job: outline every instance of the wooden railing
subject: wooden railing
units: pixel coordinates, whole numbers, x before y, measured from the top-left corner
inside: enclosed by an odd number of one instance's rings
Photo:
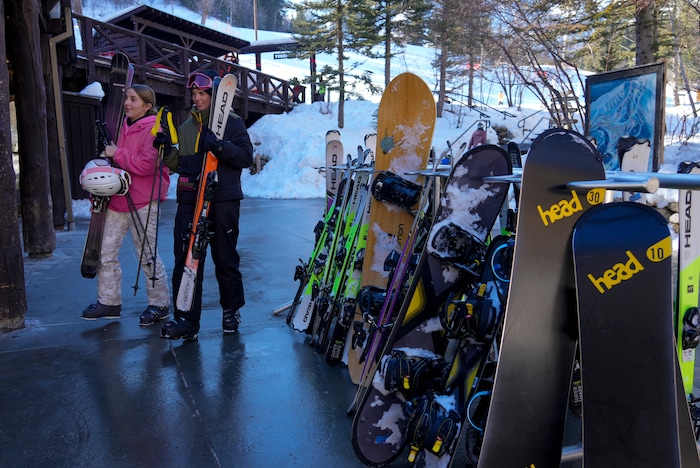
[[[211,56],[146,35],[76,14],[72,17],[77,24],[76,33],[76,48],[79,57],[86,61],[87,73],[88,77],[95,76],[97,68],[109,67],[111,55],[116,52],[126,53],[134,66],[136,75],[175,84],[184,87],[186,78],[191,72],[213,70],[218,74],[231,73],[235,74],[239,81],[237,95],[246,113],[252,101],[263,108],[276,108],[288,111],[296,104],[305,102],[304,88],[264,73],[244,67],[234,62]]]

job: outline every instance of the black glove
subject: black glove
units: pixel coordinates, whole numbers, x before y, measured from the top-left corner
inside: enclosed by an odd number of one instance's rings
[[[168,155],[172,149],[172,145],[169,136],[162,132],[159,132],[156,136],[153,142],[154,148],[161,150],[163,155]]]
[[[200,137],[200,147],[204,152],[210,151],[216,155],[219,155],[223,149],[223,141],[216,138],[212,130],[207,128],[207,129],[203,131]]]

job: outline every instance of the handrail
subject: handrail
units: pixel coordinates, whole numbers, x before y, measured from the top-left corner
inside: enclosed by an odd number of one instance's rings
[[[493,110],[497,112],[502,114],[504,118],[509,117],[513,118],[517,117],[517,116],[506,111],[501,109],[495,108],[477,99],[472,97],[472,101],[474,101],[480,104],[485,107]]]
[[[529,131],[526,136],[525,134],[522,139],[521,143],[525,143],[525,142],[533,133],[538,127],[543,120],[549,120],[548,117],[542,116],[538,121]],[[523,132],[524,134],[525,130],[523,127]],[[531,114],[534,115],[536,114]]]
[[[525,126],[525,121],[531,117],[539,113],[544,111],[544,109],[540,109],[529,115],[524,117],[520,120],[517,123],[517,127],[523,129],[523,134],[525,130],[524,124]]]
[[[77,21],[81,43],[76,43],[78,55],[87,61],[88,76],[94,75],[97,67],[109,67],[110,53],[121,52],[127,55],[134,66],[136,74],[182,85],[184,88],[186,77],[193,71],[214,70],[217,74],[230,73],[236,75],[239,80],[237,95],[243,99],[261,102],[290,110],[294,105],[305,101],[304,87],[292,86],[288,81],[242,66],[237,63],[200,53],[182,46],[80,15],[74,14],[73,18]]]

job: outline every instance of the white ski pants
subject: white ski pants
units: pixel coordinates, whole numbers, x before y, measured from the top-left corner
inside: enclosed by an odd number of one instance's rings
[[[149,218],[149,204],[134,212],[117,212],[107,209],[105,216],[105,221],[100,259],[100,264],[97,271],[98,287],[98,301],[105,305],[122,305],[122,271],[118,256],[127,231],[131,231],[134,247],[133,251],[137,260],[141,258],[141,268],[143,272],[141,281],[145,281],[148,304],[161,307],[170,305],[170,298],[167,275],[162,261],[158,253],[154,252],[157,227],[157,215],[158,205],[156,201],[151,201]],[[143,226],[146,231],[146,241],[142,240]],[[155,272],[152,270],[155,256]]]

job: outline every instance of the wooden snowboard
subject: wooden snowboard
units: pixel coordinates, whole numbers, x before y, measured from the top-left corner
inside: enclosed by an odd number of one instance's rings
[[[426,169],[431,145],[436,116],[435,100],[428,86],[416,75],[409,73],[403,73],[394,78],[385,91],[380,102],[377,120],[377,143],[374,167],[375,173],[389,171],[407,180],[422,185],[423,177],[419,175],[406,175],[407,172]],[[362,273],[362,286],[373,286],[383,288],[387,287],[388,275],[383,266],[387,255],[393,250],[401,251],[404,244],[409,235],[413,220],[412,214],[400,207],[372,199],[371,204],[367,243]],[[359,383],[363,366],[360,362],[363,347],[350,345],[348,355],[348,367],[353,383]],[[362,322],[362,315],[358,306],[355,321]],[[353,340],[352,331],[347,338]]]

